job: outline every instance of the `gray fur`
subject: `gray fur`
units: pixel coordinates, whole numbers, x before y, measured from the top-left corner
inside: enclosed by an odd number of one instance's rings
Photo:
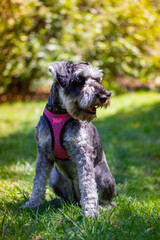
[[[99,203],[103,205],[112,203],[112,200],[116,193],[116,184],[108,166],[99,136],[97,130],[91,122],[96,116],[96,112],[95,107],[107,107],[109,103],[110,92],[105,90],[100,83],[103,75],[101,70],[97,68],[93,68],[89,63],[81,62],[74,64],[68,61],[63,61],[54,64],[48,68],[53,75],[54,79],[49,98],[49,102],[56,108],[67,110],[68,113],[76,119],[68,125],[65,131],[63,139],[65,147],[70,157],[70,161],[60,160],[55,158],[51,145],[51,134],[45,119],[42,115],[37,126],[35,135],[37,143],[37,152],[38,150],[36,171],[32,193],[30,199],[25,205],[29,207],[38,207],[43,201],[45,197],[45,190],[48,178],[50,177],[50,184],[54,192],[65,201],[80,202],[85,215],[92,217],[98,214],[98,191],[99,193]]]

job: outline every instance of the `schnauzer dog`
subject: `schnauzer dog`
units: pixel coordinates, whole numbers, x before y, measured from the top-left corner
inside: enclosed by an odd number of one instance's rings
[[[83,211],[86,216],[92,217],[98,214],[99,205],[113,204],[112,200],[116,193],[116,186],[115,181],[110,171],[97,130],[91,122],[96,116],[96,111],[98,107],[107,107],[110,101],[111,92],[105,90],[101,83],[103,74],[101,70],[95,67],[92,67],[89,63],[85,62],[74,63],[69,61],[62,61],[54,64],[49,67],[49,71],[53,74],[54,78],[47,104],[36,128],[35,139],[36,137],[38,154],[37,156],[36,171],[32,193],[30,199],[25,205],[27,207],[38,207],[43,201],[45,197],[45,191],[48,177],[50,177],[50,184],[55,194],[59,196],[63,201],[80,202]]]

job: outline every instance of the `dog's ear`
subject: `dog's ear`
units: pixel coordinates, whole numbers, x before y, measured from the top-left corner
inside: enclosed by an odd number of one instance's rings
[[[55,78],[63,88],[67,86],[69,83],[72,73],[73,62],[69,61],[62,61],[60,62],[54,63],[53,65],[49,66],[48,70],[50,71]]]

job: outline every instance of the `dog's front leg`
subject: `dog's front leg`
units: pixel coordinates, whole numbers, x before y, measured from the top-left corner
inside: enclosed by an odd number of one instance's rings
[[[40,150],[39,148],[37,158],[35,174],[34,180],[33,187],[30,199],[29,200],[25,205],[27,207],[32,207],[36,208],[42,203],[45,198],[46,187],[48,178],[50,177],[50,173],[53,166],[53,162],[49,161],[46,156],[46,153]]]
[[[76,164],[77,162],[77,168],[79,181],[79,185],[81,193],[81,198],[80,202],[82,207],[82,211],[84,212],[85,216],[92,217],[93,217],[96,215],[98,215],[98,200],[97,185],[95,179],[95,175],[93,163],[92,159],[88,156],[83,156],[83,158],[81,154],[80,159],[77,159]]]
[[[36,167],[34,180],[32,192],[31,196],[29,200],[22,208],[25,207],[33,207],[35,208],[39,206],[43,201],[45,197],[45,195],[47,180],[49,179],[51,170],[53,166],[54,162],[52,155],[51,138],[50,130],[49,129],[43,117],[42,116],[36,128],[35,138],[37,142],[37,154]]]

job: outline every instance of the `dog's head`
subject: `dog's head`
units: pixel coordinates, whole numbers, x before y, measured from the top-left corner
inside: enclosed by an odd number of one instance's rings
[[[93,120],[96,116],[96,111],[98,107],[107,107],[110,102],[111,93],[105,89],[101,84],[102,79],[103,75],[102,70],[98,69],[100,68],[92,67],[88,62],[81,62],[74,64],[69,61],[61,61],[63,62],[58,62],[50,66],[49,70],[53,75],[58,85],[59,96],[61,105],[61,107],[66,109],[68,113],[76,119],[89,121]]]

